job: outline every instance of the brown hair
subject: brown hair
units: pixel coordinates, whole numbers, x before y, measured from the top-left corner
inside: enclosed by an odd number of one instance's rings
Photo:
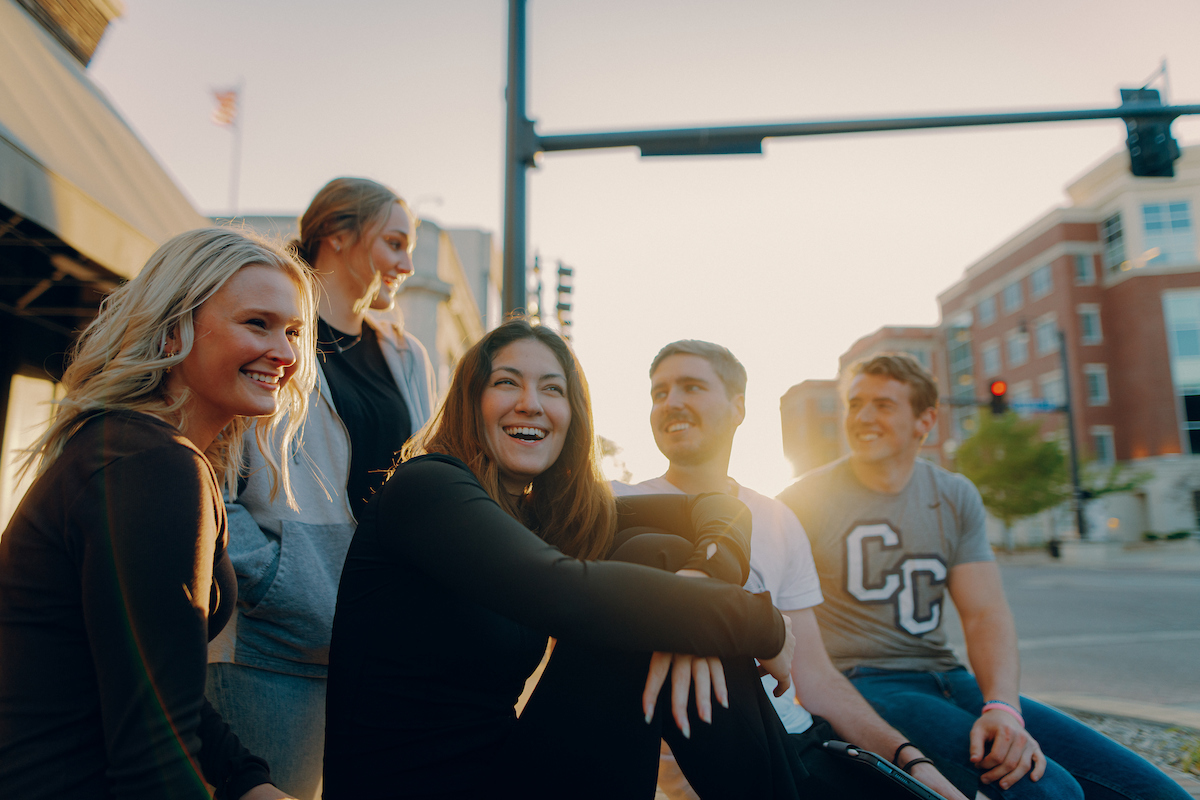
[[[445,400],[430,422],[403,447],[403,459],[426,453],[443,453],[460,459],[470,468],[486,491],[505,511],[567,554],[582,559],[596,559],[608,553],[615,532],[616,512],[612,493],[598,466],[589,391],[580,364],[564,339],[550,328],[530,325],[525,319],[514,317],[484,336],[459,361]],[[565,373],[571,420],[561,454],[552,466],[534,480],[525,494],[515,496],[503,489],[498,466],[486,447],[481,410],[481,396],[492,372],[494,355],[509,344],[531,338],[549,347]]]
[[[344,232],[352,234],[352,244],[358,242],[371,227],[381,222],[393,203],[399,203],[411,217],[413,216],[407,204],[389,187],[365,178],[340,177],[330,181],[315,196],[299,221],[299,238],[291,243],[298,255],[308,264],[314,266],[321,240]]]
[[[910,402],[914,416],[918,416],[928,409],[938,405],[938,390],[936,380],[915,358],[905,353],[889,352],[856,362],[849,367],[844,378],[843,391],[854,377],[862,374],[884,376],[908,385],[910,389]]]
[[[700,340],[679,340],[663,347],[654,358],[651,364],[649,373],[652,380],[660,364],[667,358],[673,355],[694,355],[707,360],[723,383],[727,396],[731,398],[738,394],[746,394],[747,373],[745,368],[729,349],[720,345]]]

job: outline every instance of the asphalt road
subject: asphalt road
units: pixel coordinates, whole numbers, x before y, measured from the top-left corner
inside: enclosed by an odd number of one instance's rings
[[[1005,590],[1016,620],[1022,663],[1021,692],[1031,695],[1066,692],[1200,711],[1200,569],[1166,571],[1141,568],[1076,568],[1053,565],[1025,566],[1001,564]],[[946,623],[949,638],[963,656],[961,628],[952,609],[948,609]]]

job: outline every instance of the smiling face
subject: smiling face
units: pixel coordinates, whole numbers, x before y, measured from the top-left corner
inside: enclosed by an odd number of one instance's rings
[[[505,490],[516,495],[556,462],[563,448],[572,421],[564,369],[550,348],[535,339],[521,339],[503,347],[492,357],[492,369],[480,398],[485,447],[498,467]]]
[[[673,465],[693,465],[703,463],[715,457],[728,459],[736,429],[745,417],[745,394],[728,395],[724,384],[706,357],[688,354],[676,354],[663,359],[651,377],[651,426],[657,446]]]
[[[384,310],[392,308],[396,293],[404,279],[413,272],[412,252],[416,239],[413,222],[406,209],[398,203],[391,203],[386,216],[381,222],[368,227],[356,241],[353,233],[349,231],[332,236],[328,241],[335,254],[336,271],[334,278],[342,284],[344,295],[366,303],[371,309]]]
[[[295,346],[302,324],[299,288],[285,272],[273,267],[253,265],[241,269],[196,310],[193,320],[194,342],[191,351],[170,373],[165,385],[168,395],[178,397],[185,388],[191,392],[186,406],[187,434],[194,442],[211,433],[210,440],[236,416],[263,416],[276,412],[279,392],[295,372],[297,361]],[[170,345],[179,348],[178,336],[174,336]]]
[[[863,465],[881,465],[890,462],[900,465],[913,462],[922,442],[936,421],[936,408],[927,409],[919,415],[914,414],[911,399],[911,387],[905,383],[885,375],[859,374],[848,384],[845,429],[853,459]]]

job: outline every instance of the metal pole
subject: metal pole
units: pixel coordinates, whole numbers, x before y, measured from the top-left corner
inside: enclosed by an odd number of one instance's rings
[[[509,39],[508,62],[505,188],[502,306],[502,314],[507,315],[526,306],[526,169],[533,156],[522,151],[527,128],[532,133],[532,125],[526,117],[526,107],[525,0],[509,0]]]
[[[1074,417],[1071,387],[1071,379],[1064,332],[1060,328],[1057,333],[1060,352],[1060,364],[1063,375],[1064,395],[1069,441],[1074,507],[1080,540],[1087,538],[1087,528],[1083,492],[1079,477],[1079,459]],[[1052,554],[1057,555],[1057,542],[1052,542]]]

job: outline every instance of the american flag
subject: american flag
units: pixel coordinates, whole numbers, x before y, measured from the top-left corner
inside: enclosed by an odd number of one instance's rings
[[[212,91],[216,105],[212,113],[212,121],[217,125],[225,127],[232,127],[236,119],[238,102],[238,89],[233,88],[229,89],[217,89]]]

